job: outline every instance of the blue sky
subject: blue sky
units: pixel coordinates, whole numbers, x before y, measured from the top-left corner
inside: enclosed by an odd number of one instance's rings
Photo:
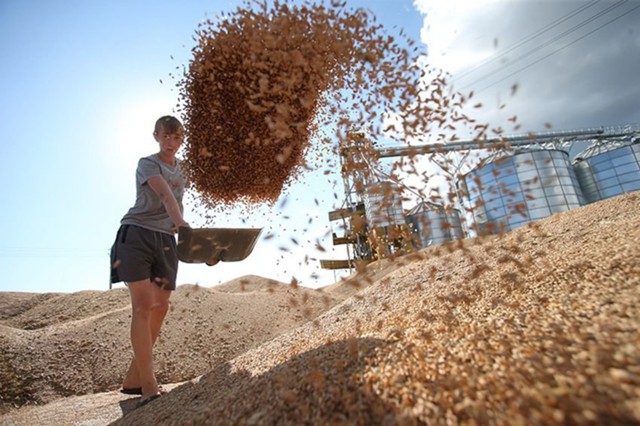
[[[173,111],[178,95],[172,75],[179,76],[181,67],[188,64],[194,31],[200,21],[223,11],[233,11],[238,1],[189,1],[1,0],[0,5],[0,112],[3,119],[0,134],[4,155],[0,176],[6,190],[0,217],[5,229],[0,245],[0,267],[3,272],[0,291],[65,292],[108,288],[108,252],[121,217],[135,200],[134,175],[138,158],[158,150],[150,132],[156,117]],[[637,73],[640,63],[640,10],[632,10],[638,3],[630,2],[611,10],[574,33],[549,45],[507,70],[510,60],[529,51],[525,45],[491,65],[486,65],[454,81],[457,87],[472,91],[478,78],[484,87],[567,43],[573,43],[537,63],[477,94],[486,107],[474,112],[483,120],[506,125],[506,118],[518,113],[525,130],[541,130],[548,121],[560,129],[639,122]],[[401,28],[412,38],[428,45],[432,65],[444,68],[455,77],[485,61],[534,31],[591,3],[595,3],[554,30],[556,35],[616,2],[563,1],[559,2],[441,1],[348,1],[350,7],[369,7],[391,33]],[[215,226],[254,226],[275,229],[276,238],[260,242],[249,260],[212,267],[181,264],[178,282],[211,286],[248,273],[288,282],[295,275],[303,284],[315,287],[331,283],[336,277],[332,272],[321,271],[313,259],[305,265],[305,257],[344,258],[342,251],[330,252],[327,212],[337,206],[334,194],[342,192],[338,171],[334,175],[308,174],[290,188],[285,207],[260,208],[242,223],[239,211],[231,209],[215,221]],[[187,219],[197,227],[200,220],[199,213],[187,211]],[[552,35],[550,30],[529,43],[533,48]],[[318,238],[329,251],[323,254],[311,249]],[[520,85],[518,97],[508,96],[514,81]],[[619,20],[595,30],[620,14]],[[290,242],[294,235],[301,245]]]

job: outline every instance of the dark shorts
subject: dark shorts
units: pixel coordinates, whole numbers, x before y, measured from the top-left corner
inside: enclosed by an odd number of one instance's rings
[[[165,233],[149,230],[133,225],[122,225],[119,229],[113,246],[111,250],[111,282],[131,282],[149,279],[161,288],[175,291],[178,263],[176,241],[174,236]]]

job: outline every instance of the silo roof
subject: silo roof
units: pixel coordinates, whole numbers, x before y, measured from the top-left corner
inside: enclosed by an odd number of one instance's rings
[[[627,146],[640,143],[640,138],[636,137],[614,140],[596,141],[591,144],[583,151],[576,155],[576,161],[587,159],[595,156],[621,148]]]
[[[439,211],[444,208],[442,205],[426,201],[421,201],[407,212],[407,215],[411,215],[424,212],[431,211]]]

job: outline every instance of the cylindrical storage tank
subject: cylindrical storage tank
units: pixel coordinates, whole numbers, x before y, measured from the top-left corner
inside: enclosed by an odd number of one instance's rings
[[[582,191],[585,199],[585,203],[591,203],[602,199],[598,187],[593,171],[589,163],[580,158],[574,161],[573,168]]]
[[[365,214],[369,228],[374,228],[393,225],[404,224],[404,218],[401,193],[401,189],[399,185],[392,182],[383,181],[366,185],[363,197],[365,208]]]
[[[502,157],[478,166],[463,177],[478,232],[482,234],[511,231],[529,222],[547,217],[586,204],[567,153],[559,150],[540,150],[520,152]]]
[[[446,209],[440,205],[431,203],[421,202],[408,212],[405,221],[408,227],[413,233],[414,246],[418,249],[445,242],[463,238],[464,234],[462,228],[460,212],[456,209]]]
[[[613,145],[587,148],[583,153],[579,154],[573,166],[586,200],[589,203],[613,197],[627,192],[640,190],[640,143],[630,141],[625,145]]]

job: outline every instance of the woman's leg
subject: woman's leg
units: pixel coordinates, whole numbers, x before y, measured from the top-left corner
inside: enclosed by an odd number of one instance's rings
[[[128,282],[128,288],[130,293],[132,306],[131,337],[132,348],[142,391],[142,400],[158,393],[158,386],[153,371],[153,364],[152,351],[153,341],[151,330],[152,307],[154,302],[154,287],[157,287],[147,279],[142,281]]]
[[[153,347],[160,333],[161,328],[169,308],[169,299],[171,295],[171,291],[162,289],[152,283],[152,300],[149,318],[149,330],[151,337],[151,347]],[[136,388],[141,386],[141,380],[137,365],[137,361],[134,355],[123,382],[123,388]]]
[[[157,285],[153,285],[153,301],[151,321],[151,331],[153,338],[153,344],[157,340],[164,320],[169,309],[169,301],[172,291],[161,288]]]

